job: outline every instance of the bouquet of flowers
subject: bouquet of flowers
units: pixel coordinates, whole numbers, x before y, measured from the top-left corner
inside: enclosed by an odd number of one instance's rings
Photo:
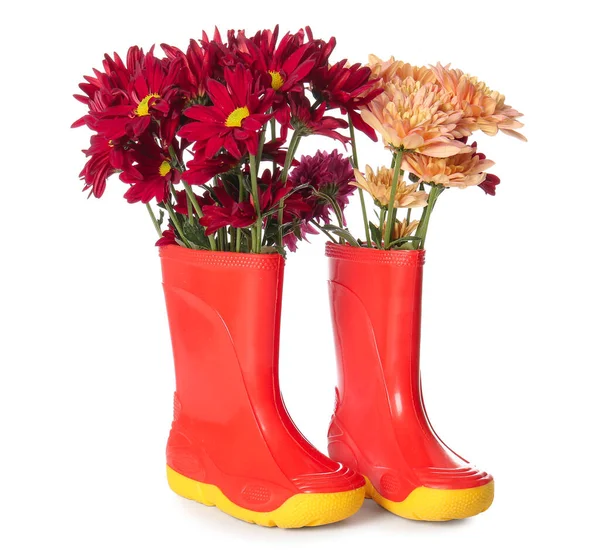
[[[387,62],[371,55],[368,66],[329,61],[336,42],[314,39],[310,27],[280,38],[278,27],[247,37],[243,31],[229,31],[225,42],[216,29],[212,41],[204,32],[201,41],[191,40],[186,52],[163,43],[164,57],[131,46],[124,62],[117,54],[104,56],[103,71],[95,70],[80,87],[84,95],[75,95],[89,111],[72,126],[87,125],[94,133],[85,154],[90,157],[80,175],[91,195],[102,197],[109,176],[116,173],[129,187],[124,196],[130,203],[144,202],[160,237],[158,245],[173,243],[190,248],[255,253],[296,249],[297,242],[320,229],[333,241],[383,249],[423,249],[431,213],[441,192],[450,187],[478,186],[492,196],[500,178],[486,171],[494,164],[467,139],[477,130],[493,136],[499,130],[522,139],[520,113],[505,103],[504,96],[473,77],[449,66],[418,67],[390,58]],[[376,130],[392,155],[391,165],[359,172],[355,128],[376,141]],[[334,150],[294,159],[301,138],[310,135],[324,135],[352,148],[351,160]],[[365,240],[359,240],[347,230],[343,212],[356,185],[360,188]],[[363,191],[370,193],[379,212],[375,222],[369,221]],[[410,219],[414,208],[423,209],[419,219]]]
[[[350,182],[354,177],[349,159],[336,151],[320,152],[295,161],[295,154],[302,137],[321,134],[345,144],[351,140],[340,132],[352,125],[375,139],[374,131],[364,120],[359,111],[380,94],[370,68],[342,60],[333,64],[329,61],[336,41],[315,39],[310,28],[278,38],[278,27],[263,31],[250,38],[242,31],[229,31],[225,42],[216,29],[212,40],[204,33],[201,41],[191,40],[186,52],[163,43],[164,57],[157,57],[153,46],[147,53],[137,47],[130,48],[126,57],[104,55],[103,71],[96,70],[79,85],[84,95],[75,95],[89,111],[72,126],[86,125],[94,132],[89,149],[83,151],[89,158],[80,175],[91,195],[102,197],[108,177],[117,172],[122,182],[129,185],[125,197],[129,203],[144,202],[160,237],[158,245],[175,243],[188,248],[253,253],[294,250],[298,241],[320,228],[345,234],[343,211],[354,188]],[[334,109],[348,120],[329,115]]]
[[[371,54],[369,64],[376,87],[383,89],[382,93],[361,109],[362,119],[380,134],[386,147],[393,154],[390,167],[383,166],[374,171],[368,164],[364,174],[356,170],[353,184],[360,187],[366,242],[353,241],[354,245],[384,249],[423,249],[430,218],[438,198],[444,190],[453,187],[463,188],[476,185],[488,194],[494,195],[500,178],[486,172],[494,163],[477,150],[477,142],[468,144],[468,137],[478,130],[488,135],[496,135],[499,130],[523,140],[524,136],[517,131],[523,125],[518,119],[522,114],[505,103],[505,97],[474,77],[447,66],[418,67],[391,58],[386,62]],[[367,191],[372,197],[379,211],[377,224],[368,221],[362,190]],[[411,211],[415,208],[422,208],[421,219],[411,220]],[[406,209],[405,216],[399,217],[399,209]],[[355,166],[357,162],[355,148],[354,153]],[[408,171],[408,181],[403,179]]]

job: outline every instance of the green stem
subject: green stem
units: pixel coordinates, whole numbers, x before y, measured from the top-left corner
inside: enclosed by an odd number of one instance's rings
[[[445,188],[434,185],[431,188],[428,199],[428,205],[424,208],[422,217],[414,236],[421,238],[420,241],[415,241],[414,245],[416,249],[424,249],[426,236],[428,228],[430,217],[439,196]]]
[[[184,165],[181,163],[178,157],[172,144],[169,147],[169,151],[172,161],[173,164],[175,164],[175,167],[182,171],[186,170],[185,169]]]
[[[227,240],[226,239],[226,233],[225,228],[221,228],[218,230],[219,246],[219,250],[224,251],[226,251]]]
[[[284,164],[280,181],[285,184],[289,170],[293,160],[300,141],[302,137],[295,130],[292,136]],[[283,225],[284,203],[283,198],[279,203],[277,217],[278,226],[277,229],[277,243],[279,248],[283,250],[283,233],[282,229]]]
[[[259,162],[259,165],[262,158],[262,156],[263,150],[266,137],[266,125],[264,125],[263,130],[260,137],[258,150],[257,155],[257,159]]]
[[[182,179],[182,183],[185,189],[188,198],[197,214],[199,219],[203,217],[203,213],[197,201],[196,197],[188,183],[183,180]],[[207,235],[212,250],[215,251],[217,250],[215,239],[213,235]]]
[[[338,223],[339,227],[343,229],[344,227],[343,216],[342,211],[339,205],[336,200],[331,197],[332,201],[330,204],[332,207],[338,221]]]
[[[243,180],[243,175],[238,171],[238,176],[239,190],[238,199],[239,203],[244,202],[244,194],[245,192]],[[241,246],[241,229],[237,227],[236,232],[236,240],[235,242],[236,252],[240,252]]]
[[[369,223],[364,195],[362,188],[358,188],[361,207],[366,239],[366,247],[372,247],[369,225]],[[348,117],[348,121],[351,141],[352,149],[352,161],[354,169],[358,169],[358,161],[354,127],[351,121],[350,117]]]
[[[283,168],[281,178],[281,182],[284,183],[287,181],[287,176],[292,163],[301,138],[296,129],[295,130],[290,141]]]
[[[154,213],[149,203],[145,203],[146,207],[149,214],[151,218],[156,231],[158,234],[159,238],[162,238],[162,231]]]
[[[274,117],[269,121],[270,127],[271,141],[274,141],[276,138],[276,122]],[[275,160],[273,160],[273,173],[274,175],[277,168],[277,164]]]
[[[194,222],[193,221],[193,207],[190,200],[189,196],[186,195],[187,206],[188,212],[188,218],[190,223]]]
[[[314,220],[309,221],[313,224],[323,233],[334,243],[337,243],[337,240],[320,225]]]
[[[262,235],[262,217],[260,207],[260,201],[258,189],[257,170],[257,163],[256,156],[250,154],[250,165],[251,181],[252,193],[257,217],[255,225],[256,233],[253,252],[257,253],[261,253]]]
[[[178,233],[180,238],[187,248],[191,248],[190,244],[185,237],[179,221],[178,216],[174,211],[169,201],[165,201],[165,206],[174,225]]]
[[[379,228],[381,235],[383,234],[385,218],[386,213],[387,209],[385,207],[381,207],[380,212],[379,224]],[[376,248],[383,249],[383,246],[379,243]]]
[[[394,206],[398,182],[402,174],[401,169],[401,164],[403,155],[403,151],[401,149],[397,154],[394,160],[394,173],[393,175],[389,203],[387,209],[387,218],[384,241],[384,250],[389,248],[392,233],[394,210]]]
[[[280,200],[278,205],[277,222],[277,241],[278,247],[283,248],[283,231],[282,229],[283,225],[284,205],[284,201]]]

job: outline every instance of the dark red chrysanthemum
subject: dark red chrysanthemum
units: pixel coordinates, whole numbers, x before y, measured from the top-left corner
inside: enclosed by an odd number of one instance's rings
[[[132,171],[126,170],[119,176],[122,181],[131,185],[124,196],[129,203],[140,202],[147,203],[154,198],[159,203],[164,201],[168,195],[170,183],[178,183],[180,179],[180,172],[171,166],[171,158],[168,151],[161,148],[151,136],[144,136],[132,149],[136,163]]]
[[[256,220],[256,211],[249,201],[238,202],[237,197],[237,192],[233,192],[235,198],[231,196],[224,186],[221,184],[211,190],[215,198],[213,205],[207,204],[203,209],[204,215],[200,222],[206,229],[206,234],[209,235],[224,227],[229,226],[236,228],[242,228],[251,226]]]
[[[282,127],[280,135],[275,139],[267,142],[263,145],[262,158],[264,160],[275,161],[280,166],[284,166],[287,153],[287,149],[283,148],[286,141],[286,135]],[[292,166],[296,166],[297,162],[292,160]]]
[[[316,47],[312,42],[304,43],[305,31],[301,30],[294,34],[287,33],[278,44],[279,25],[273,31],[265,30],[260,32],[250,39],[245,39],[242,43],[247,52],[240,51],[240,55],[252,71],[261,72],[267,77],[267,81],[274,90],[283,93],[303,90],[303,82],[314,67],[316,62]]]
[[[289,97],[291,112],[291,126],[303,136],[313,135],[320,135],[329,137],[340,141],[345,144],[351,140],[334,130],[342,128],[343,129],[348,128],[348,123],[341,119],[328,116],[324,116],[326,105],[322,103],[314,109],[311,108],[310,102],[306,96],[298,94],[291,94]]]
[[[161,46],[167,57],[172,60],[179,60],[181,64],[180,73],[178,79],[178,84],[189,103],[201,103],[206,95],[206,85],[208,79],[212,74],[208,51],[201,46],[197,41],[192,39],[185,53],[177,48],[163,43]]]
[[[257,214],[252,196],[247,196],[246,200],[239,202],[239,186],[230,183],[226,188],[220,180],[218,184],[212,191],[214,198],[214,204],[206,204],[203,208],[204,216],[199,222],[207,228],[206,233],[210,234],[225,226],[231,226],[235,228],[249,227],[256,222]],[[270,170],[265,170],[258,180],[259,189],[258,194],[261,216],[278,209],[279,201],[289,193],[291,188],[281,184],[279,173],[272,175]],[[246,181],[248,181],[247,169],[243,169]]]
[[[258,153],[259,133],[263,125],[271,116],[265,112],[270,108],[274,91],[270,89],[266,93],[257,88],[257,84],[250,71],[239,65],[233,70],[226,68],[224,72],[226,84],[224,85],[213,79],[209,79],[207,85],[208,95],[215,106],[193,106],[186,110],[185,116],[197,121],[184,125],[179,132],[179,135],[195,143],[194,150],[202,149],[206,158],[211,158],[223,148],[239,160],[242,156],[242,151],[246,150],[254,156]]]
[[[493,174],[486,174],[485,180],[478,186],[488,195],[495,196],[496,192],[496,187],[500,182],[500,178]]]
[[[116,140],[126,136],[135,139],[145,132],[153,119],[162,120],[177,117],[171,113],[173,103],[180,94],[176,86],[179,69],[179,61],[161,60],[155,57],[152,49],[140,61],[136,61],[133,68],[119,68],[118,85],[109,78],[105,85],[116,84],[108,92],[103,85],[98,89],[89,103],[89,115],[73,125],[85,123],[109,139]],[[126,89],[121,81],[125,80],[124,70],[130,73]],[[104,81],[98,80],[101,85]]]
[[[134,175],[141,177],[132,167],[133,159],[131,150],[125,150],[119,142],[115,143],[99,135],[92,135],[90,148],[82,151],[86,156],[90,157],[80,174],[85,183],[84,191],[90,189],[90,195],[100,198],[105,190],[107,178],[113,174],[126,169]]]
[[[162,236],[155,244],[156,246],[179,245],[176,240],[175,231],[170,223],[168,228],[162,232]]]
[[[182,176],[188,183],[196,185],[203,185],[219,174],[225,173],[231,170],[237,166],[239,161],[231,155],[225,152],[221,153],[214,157],[208,158],[203,150],[199,149],[194,154],[194,158],[187,163],[187,169]]]
[[[347,67],[347,60],[343,60],[329,67],[319,67],[311,75],[313,82],[313,92],[318,99],[326,103],[328,108],[339,108],[343,114],[348,113],[353,126],[362,131],[373,140],[377,139],[375,131],[362,120],[359,110],[380,94],[383,89],[375,88],[377,81],[371,78],[371,68],[357,64]]]
[[[485,177],[484,181],[478,185],[487,195],[495,196],[496,192],[496,188],[500,183],[500,178],[496,175],[487,173]],[[486,155],[478,151],[477,155],[481,160],[486,159]],[[476,152],[477,146],[477,142],[472,142],[471,146]],[[465,137],[465,144],[467,142]]]
[[[85,95],[75,94],[75,98],[88,106],[89,112],[96,113],[101,113],[109,107],[119,105],[126,101],[126,93],[132,77],[141,67],[145,58],[143,50],[136,46],[129,48],[125,64],[116,52],[113,59],[106,53],[103,62],[104,73],[93,68],[94,77],[84,76],[86,82],[80,83],[79,87]],[[73,123],[72,127],[87,125],[94,129],[93,124],[97,118],[87,114]]]
[[[224,43],[216,26],[212,40],[208,37],[207,33],[203,31],[202,36],[201,45],[205,53],[205,61],[210,69],[210,77],[220,81],[224,81],[224,69],[228,68],[232,69],[244,62],[239,55],[240,45],[245,39],[244,31],[240,31],[236,34],[234,30],[227,31],[227,42]]]
[[[174,210],[178,213],[187,216],[189,215],[188,198],[187,194],[185,190],[175,191],[175,202],[173,206]],[[203,195],[194,194],[195,199],[201,209],[207,205],[212,205],[214,202],[210,196],[209,192],[205,191]]]
[[[318,70],[329,66],[329,58],[336,45],[336,41],[335,37],[331,37],[327,42],[321,39],[315,39],[313,35],[312,30],[308,25],[305,29],[308,39],[314,46],[316,54],[316,63],[315,68],[309,77],[312,78],[313,73]]]

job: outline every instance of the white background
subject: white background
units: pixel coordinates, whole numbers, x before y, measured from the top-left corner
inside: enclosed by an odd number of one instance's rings
[[[0,554],[126,555],[271,554],[339,553],[466,554],[541,553],[551,548],[575,554],[595,554],[598,501],[598,257],[598,45],[595,18],[583,2],[362,2],[355,6],[348,2],[105,2],[19,2],[3,8],[1,104],[3,252],[0,261]],[[215,510],[178,498],[166,487],[164,450],[172,413],[173,368],[154,231],[143,207],[122,201],[123,185],[115,179],[102,200],[87,199],[78,180],[89,133],[68,128],[84,107],[72,98],[83,74],[100,65],[104,51],[125,53],[128,46],[167,42],[183,47],[203,29],[245,28],[250,34],[279,22],[284,30],[310,24],[318,37],[339,39],[333,58],[365,62],[370,52],[421,64],[449,61],[506,94],[507,102],[525,113],[527,145],[506,136],[477,137],[502,180],[495,199],[477,189],[446,192],[439,201],[430,226],[425,281],[422,366],[426,402],[434,426],[449,445],[496,477],[497,497],[488,513],[459,523],[431,524],[402,520],[368,502],[356,516],[341,524],[302,531],[269,530],[239,522]],[[281,370],[284,398],[297,425],[318,448],[326,450],[326,432],[334,398],[335,368],[326,285],[328,274],[320,237],[288,258],[282,327]],[[381,147],[361,138],[360,165],[388,163]],[[335,147],[329,140],[305,141],[300,151]],[[358,234],[360,223],[357,198],[349,221]]]

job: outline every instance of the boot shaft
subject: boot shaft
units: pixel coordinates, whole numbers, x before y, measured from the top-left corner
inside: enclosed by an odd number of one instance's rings
[[[338,362],[340,402],[348,395],[359,395],[366,388],[371,390],[374,377],[365,376],[365,368],[380,369],[385,389],[394,393],[392,407],[400,411],[420,398],[420,349],[422,282],[424,258],[424,250],[387,251],[372,249],[359,249],[328,243],[326,250],[330,267],[330,300]],[[366,386],[365,379],[371,384]]]
[[[263,255],[198,251],[169,245],[160,249],[164,290],[172,342],[176,374],[176,386],[178,402],[189,417],[203,421],[228,412],[237,412],[240,401],[248,398],[260,402],[266,396],[271,396],[266,406],[271,408],[278,383],[279,328],[284,266],[284,259],[279,255]]]

